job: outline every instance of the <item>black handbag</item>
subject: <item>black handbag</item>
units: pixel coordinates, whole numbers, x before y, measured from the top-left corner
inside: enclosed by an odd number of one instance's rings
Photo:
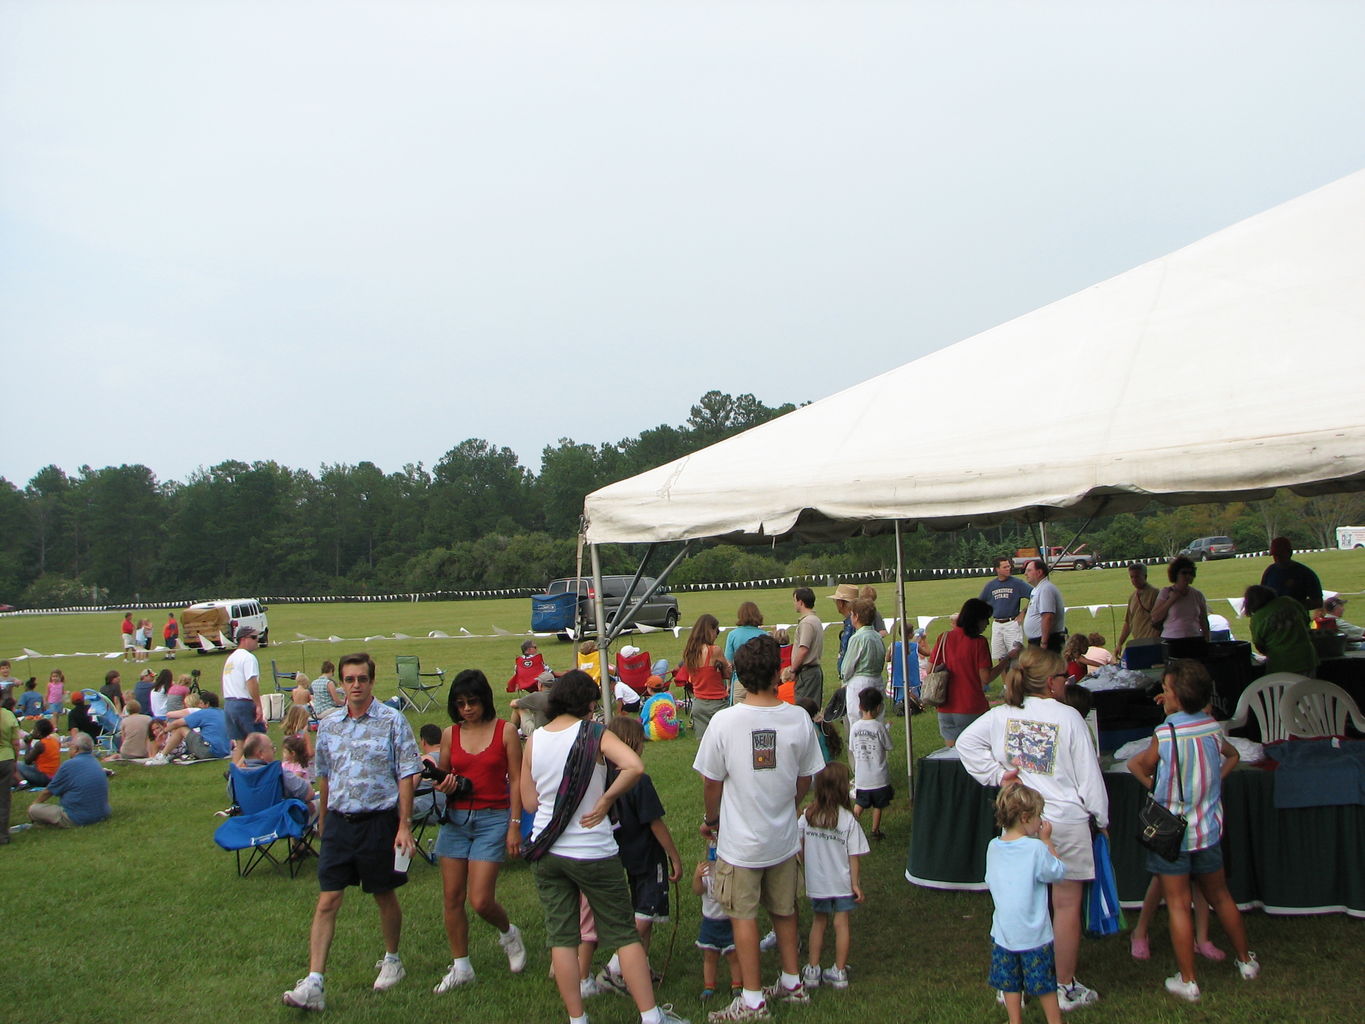
[[[1138,814],[1139,828],[1137,839],[1141,845],[1170,862],[1176,861],[1180,856],[1188,823],[1185,816],[1174,812],[1156,800],[1149,790]],[[1173,725],[1171,735],[1174,771],[1181,805],[1185,802],[1179,766],[1177,741]]]

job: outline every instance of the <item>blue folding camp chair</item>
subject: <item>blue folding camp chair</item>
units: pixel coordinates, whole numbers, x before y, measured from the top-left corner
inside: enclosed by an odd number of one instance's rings
[[[291,878],[296,878],[301,862],[308,856],[317,854],[311,843],[316,831],[310,822],[307,805],[299,800],[284,797],[282,766],[277,760],[259,768],[243,769],[234,764],[228,767],[235,812],[215,830],[214,840],[221,848],[235,852],[239,877],[247,877],[264,859],[276,867],[286,865]],[[277,841],[283,841],[289,851],[282,862],[271,850]],[[249,852],[244,864],[242,856],[243,850]]]
[[[121,718],[112,701],[105,695],[97,690],[87,688],[82,690],[87,709],[92,719],[99,725],[101,732],[96,741],[97,749],[113,755],[118,752],[121,724]]]

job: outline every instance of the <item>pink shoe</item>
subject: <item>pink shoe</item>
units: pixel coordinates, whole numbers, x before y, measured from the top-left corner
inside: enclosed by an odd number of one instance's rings
[[[1130,940],[1130,949],[1131,955],[1134,959],[1144,961],[1150,958],[1149,942],[1147,938],[1139,938],[1135,933]]]
[[[1217,947],[1210,941],[1206,941],[1201,943],[1196,943],[1195,949],[1198,954],[1211,961],[1218,962],[1225,960],[1227,954]]]

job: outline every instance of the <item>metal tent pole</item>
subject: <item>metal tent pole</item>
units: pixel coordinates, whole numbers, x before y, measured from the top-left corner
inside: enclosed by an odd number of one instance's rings
[[[911,807],[914,803],[913,752],[913,738],[911,726],[911,690],[910,686],[908,624],[904,579],[902,521],[898,519],[895,524],[897,610],[901,633],[901,672],[903,684],[904,732],[907,778],[907,790]]]

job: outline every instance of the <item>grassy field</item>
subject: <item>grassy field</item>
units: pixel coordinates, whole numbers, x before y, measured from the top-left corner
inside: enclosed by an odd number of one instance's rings
[[[317,889],[307,876],[294,881],[264,872],[239,881],[228,856],[210,842],[225,797],[220,763],[183,767],[120,766],[111,786],[115,816],[107,823],[66,833],[30,829],[0,851],[0,889],[13,942],[11,981],[0,1019],[16,1022],[286,1020],[302,1013],[279,1006],[279,994],[305,971],[308,924]],[[838,1022],[867,1013],[872,1020],[950,1022],[1004,1019],[987,989],[989,897],[922,890],[903,881],[911,817],[902,793],[863,869],[868,903],[854,915],[853,985],[845,992],[820,991],[809,1008],[778,1009],[777,1016],[795,1021]],[[527,935],[533,956],[524,975],[511,977],[490,928],[477,921],[470,928],[478,984],[440,998],[430,992],[447,963],[437,871],[418,862],[403,892],[405,983],[381,996],[369,990],[381,948],[372,901],[353,891],[340,917],[328,980],[329,1017],[404,1024],[436,1018],[491,1022],[562,1021],[564,1014],[545,972],[540,912],[526,864],[507,865],[498,892]],[[1344,1021],[1360,1019],[1354,996],[1363,922],[1344,917],[1274,918],[1256,912],[1246,924],[1265,971],[1254,985],[1239,982],[1231,966],[1200,965],[1204,1003],[1178,1006],[1158,990],[1173,967],[1161,919],[1153,930],[1153,959],[1142,965],[1128,958],[1126,936],[1084,943],[1079,974],[1103,995],[1099,1006],[1074,1013],[1074,1021]],[[427,639],[430,630],[479,634],[526,629],[529,601],[280,606],[270,609],[273,643],[261,660],[314,674],[321,659],[367,647],[379,663],[379,695],[392,694],[394,654],[418,653],[425,667],[483,668],[500,695],[521,636]],[[45,654],[113,650],[121,615],[16,616],[0,620],[0,656],[14,658],[25,647]],[[669,811],[668,821],[689,866],[700,856],[700,788],[690,766],[697,743],[689,737],[648,746],[645,759]],[[696,899],[684,891],[672,925],[657,932],[653,964],[668,971],[659,998],[701,1021]],[[681,595],[685,623],[706,610],[731,623],[740,600],[756,599],[770,624],[792,619],[788,591],[726,592]],[[1124,602],[1127,576],[1119,569],[1057,574],[1068,606]],[[946,615],[980,590],[980,579],[914,583],[907,589],[910,615]],[[1254,558],[1203,565],[1197,582],[1215,608],[1259,577],[1266,561]],[[1343,552],[1305,556],[1330,588],[1352,594],[1365,589],[1365,555]],[[71,657],[17,661],[19,677],[63,668],[72,685],[97,686],[107,668],[123,662]],[[628,1001],[607,995],[588,1003],[597,1024],[638,1019]],[[1098,629],[1113,641],[1122,622],[1103,610],[1068,613],[1072,629]],[[913,718],[916,756],[940,746],[932,714]],[[643,639],[653,655],[677,660],[683,639],[656,632]],[[223,658],[182,655],[171,667],[201,667],[210,686]],[[559,669],[569,665],[570,645],[545,641],[546,660]],[[30,797],[16,793],[13,820],[22,821]],[[409,719],[445,723],[441,709]],[[292,642],[296,633],[346,640]],[[905,778],[899,731],[894,769]],[[363,640],[398,631],[418,639]],[[881,604],[889,611],[894,603],[886,587]],[[820,590],[819,612],[833,615]]]

